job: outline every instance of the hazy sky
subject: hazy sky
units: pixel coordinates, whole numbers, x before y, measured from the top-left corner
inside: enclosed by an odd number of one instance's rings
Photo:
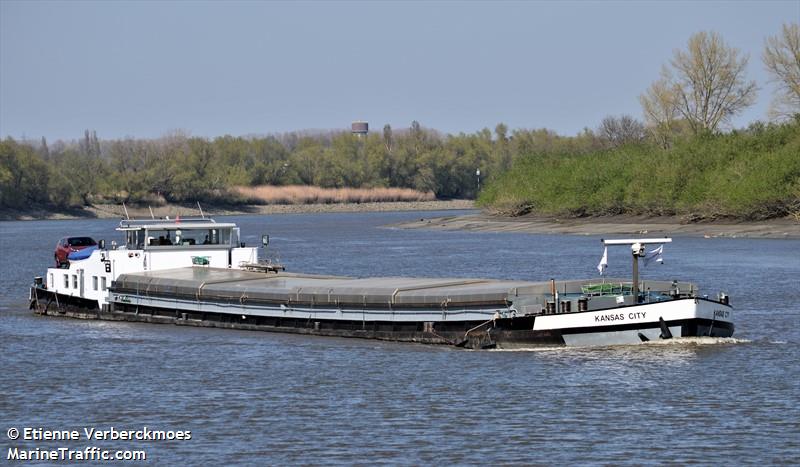
[[[765,36],[777,34],[783,22],[800,22],[800,0],[775,1],[655,2],[291,2],[66,2],[0,0],[0,136],[74,140],[86,129],[95,129],[101,138],[157,137],[177,128],[199,136],[262,134],[305,129],[348,128],[351,120],[366,119],[374,130],[388,123],[399,129],[413,120],[448,133],[471,132],[503,122],[511,128],[551,128],[563,134],[575,134],[585,127],[595,128],[604,116],[627,113],[642,118],[638,96],[653,82],[676,48],[684,48],[690,34],[703,30],[718,31],[728,43],[750,54],[749,75],[761,88],[756,105],[732,123],[738,127],[765,117],[772,90],[760,58]]]

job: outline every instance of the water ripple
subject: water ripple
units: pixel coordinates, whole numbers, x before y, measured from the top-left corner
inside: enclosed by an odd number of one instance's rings
[[[27,283],[48,262],[51,245],[67,230],[103,237],[114,224],[99,220],[2,224],[4,234],[20,239],[19,249],[5,250],[11,266],[0,283],[0,426],[39,426],[56,429],[88,426],[193,430],[192,441],[144,445],[154,464],[375,464],[382,465],[469,464],[799,464],[800,456],[800,332],[797,325],[800,265],[785,260],[800,251],[800,241],[679,239],[669,248],[670,260],[657,273],[699,281],[706,289],[731,292],[737,315],[736,338],[685,338],[603,348],[540,348],[509,351],[465,351],[445,347],[135,323],[91,322],[31,316],[25,302]],[[532,279],[592,276],[597,259],[597,242],[586,237],[474,234],[377,229],[381,225],[419,217],[419,213],[236,217],[245,232],[260,232],[267,224],[274,249],[294,271],[363,275],[481,276]],[[730,266],[743,257],[752,259],[740,274],[730,274]],[[753,290],[771,290],[769,295],[751,296]],[[22,235],[29,228],[37,228],[37,235]]]

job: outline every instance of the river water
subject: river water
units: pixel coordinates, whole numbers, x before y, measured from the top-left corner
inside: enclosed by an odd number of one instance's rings
[[[186,465],[217,464],[657,464],[800,464],[800,240],[677,238],[665,247],[665,264],[643,269],[643,278],[683,279],[698,282],[704,293],[728,292],[735,308],[736,332],[733,339],[699,339],[625,347],[502,351],[467,351],[435,346],[160,325],[84,321],[34,316],[27,310],[27,286],[51,264],[53,246],[62,235],[88,235],[109,240],[118,239],[114,220],[0,222],[0,370],[0,465],[12,448],[145,449],[149,463]],[[223,218],[239,223],[248,244],[258,244],[262,232],[272,235],[269,254],[296,272],[365,276],[373,275],[501,278],[534,280],[593,277],[602,252],[600,237],[419,231],[384,228],[388,224],[444,213],[308,214]],[[76,441],[9,440],[7,429],[28,427],[50,429],[191,430],[191,441],[80,440]],[[627,277],[630,266],[626,250],[609,250],[609,275]]]

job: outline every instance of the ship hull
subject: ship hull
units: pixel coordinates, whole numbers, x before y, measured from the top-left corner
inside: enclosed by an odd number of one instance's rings
[[[463,320],[456,313],[439,320],[431,320],[431,316],[418,310],[392,310],[391,315],[402,316],[405,311],[422,319],[406,316],[402,319],[350,319],[357,310],[331,315],[321,310],[302,309],[304,315],[281,304],[216,303],[212,301],[179,300],[175,298],[117,294],[109,305],[99,306],[97,302],[55,293],[39,287],[31,287],[31,307],[37,314],[83,319],[138,322],[288,333],[320,336],[374,339],[392,341],[450,345],[473,349],[515,349],[548,346],[601,346],[636,344],[676,337],[731,337],[734,331],[731,307],[715,301],[699,298],[689,298],[657,303],[645,303],[603,310],[483,319],[469,319],[481,315],[471,311],[462,312]],[[386,309],[361,310],[362,316],[386,316]]]

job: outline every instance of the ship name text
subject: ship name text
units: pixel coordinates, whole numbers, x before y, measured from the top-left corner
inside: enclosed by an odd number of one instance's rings
[[[624,313],[617,313],[594,315],[595,322],[606,322],[631,320],[638,320],[646,318],[646,312],[630,312],[626,314]]]

